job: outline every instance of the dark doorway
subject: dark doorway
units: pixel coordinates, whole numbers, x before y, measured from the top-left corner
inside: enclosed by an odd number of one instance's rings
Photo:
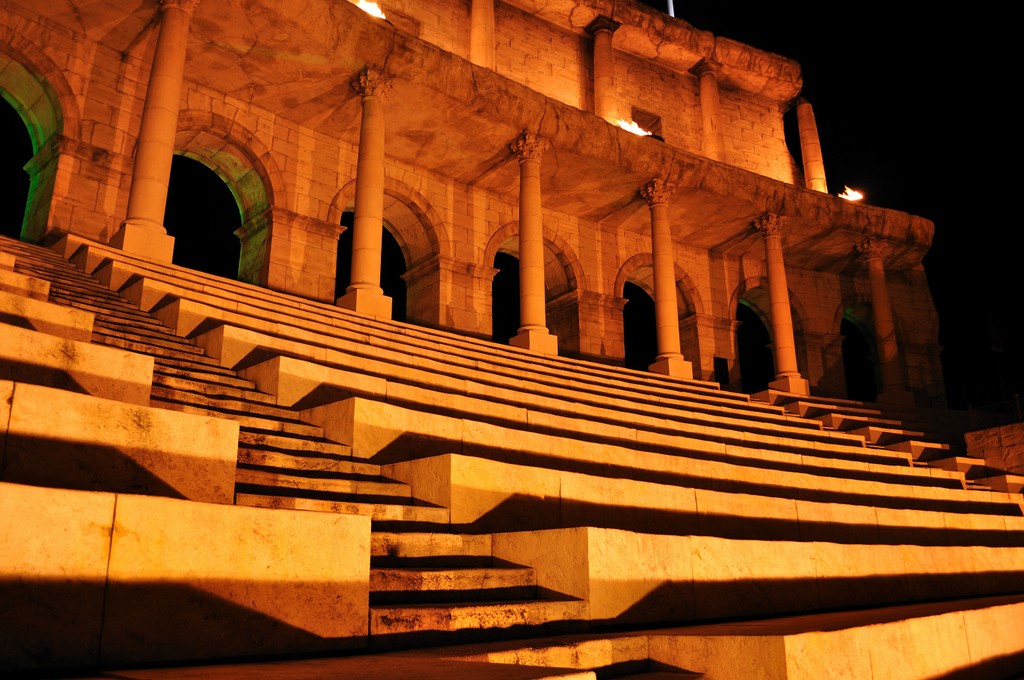
[[[16,239],[20,239],[29,190],[29,177],[23,166],[33,157],[32,143],[25,124],[16,110],[6,99],[0,97],[0,131],[3,141],[0,153],[0,234]]]
[[[736,333],[737,351],[741,382],[741,390],[747,394],[765,390],[775,377],[775,371],[771,343],[771,337],[762,319],[749,305],[745,300],[741,300],[737,308],[737,319],[739,323]]]
[[[517,334],[520,324],[519,293],[519,261],[514,255],[498,251],[495,258],[493,267],[498,270],[492,281],[492,338],[495,342],[506,343]]]
[[[237,279],[240,256],[240,241],[234,232],[241,227],[241,218],[237,202],[226,184],[216,173],[198,161],[179,155],[173,157],[164,222],[168,234],[174,237],[173,263],[184,267],[227,278]]]
[[[405,322],[407,318],[407,286],[403,277],[407,267],[401,246],[385,226],[382,231],[380,285],[384,294],[392,299],[392,320]],[[340,222],[345,229],[338,240],[336,255],[335,299],[343,297],[351,281],[352,233],[354,222],[354,213],[350,210],[343,213]]]
[[[840,330],[842,337],[842,355],[848,398],[861,401],[875,401],[877,397],[877,386],[875,378],[875,367],[871,345],[859,325],[844,317],[840,325]]]
[[[623,296],[626,300],[623,310],[624,342],[625,346],[625,367],[645,371],[655,361],[658,352],[656,330],[655,303],[649,294],[642,287],[627,281],[623,288]]]

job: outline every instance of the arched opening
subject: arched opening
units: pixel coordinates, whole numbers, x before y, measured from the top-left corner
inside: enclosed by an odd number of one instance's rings
[[[407,287],[404,276],[407,266],[401,246],[385,223],[382,232],[380,284],[384,295],[392,299],[392,320],[405,322],[407,318]],[[354,211],[348,210],[342,213],[340,223],[345,228],[338,240],[336,255],[335,299],[342,297],[351,281],[352,233],[354,222]]]
[[[516,335],[520,326],[519,273],[519,259],[507,252],[499,251],[495,256],[493,265],[497,272],[492,280],[492,339],[497,343],[507,344],[510,338]]]
[[[623,287],[623,296],[626,300],[623,310],[623,324],[626,367],[645,371],[656,359],[658,350],[656,332],[655,303],[646,290],[637,284],[627,281]]]
[[[765,390],[775,377],[775,372],[770,333],[759,313],[748,300],[742,298],[737,306],[736,319],[738,323],[736,334],[737,358],[739,366],[742,392],[753,393]]]
[[[172,162],[164,221],[168,234],[175,237],[173,263],[184,267],[227,278],[237,278],[241,249],[239,240],[235,233],[242,224],[239,207],[227,184],[212,170],[198,161],[176,154]]]
[[[874,349],[860,319],[852,308],[847,309],[840,324],[840,331],[842,338],[842,357],[848,398],[861,401],[873,401],[877,400],[876,363],[874,359]]]
[[[3,190],[0,194],[0,234],[17,239],[21,237],[29,191],[30,179],[24,167],[33,156],[32,141],[25,123],[5,93],[0,99],[0,133],[4,139],[3,150],[0,154],[0,186]]]

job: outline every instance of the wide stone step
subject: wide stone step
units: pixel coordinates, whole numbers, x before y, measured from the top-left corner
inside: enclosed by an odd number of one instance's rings
[[[184,403],[194,407],[204,407],[216,412],[255,416],[271,419],[299,422],[294,411],[269,404],[262,400],[258,401],[234,397],[183,391],[154,384],[151,394],[152,398],[160,399],[166,402],[175,402]]]
[[[274,397],[258,391],[253,387],[242,387],[231,385],[218,381],[197,380],[185,375],[172,375],[158,372],[154,372],[153,385],[172,390],[191,392],[223,398],[241,399],[273,405],[277,402]]]
[[[163,355],[154,356],[155,371],[188,378],[249,389],[254,388],[254,383],[246,379],[238,377],[235,371],[221,367],[208,357],[203,355],[197,355],[186,358],[174,358]]]
[[[374,531],[371,538],[371,560],[401,559],[406,561],[420,559],[450,558],[457,556],[485,560],[488,566],[491,562],[491,536],[487,534],[435,533],[396,532]]]
[[[572,632],[584,629],[588,606],[581,600],[567,599],[563,600],[541,600],[495,603],[466,603],[446,605],[380,605],[370,607],[370,633],[373,647],[385,647],[410,643],[446,640],[452,642],[482,639],[480,633],[499,633],[503,631],[530,629],[537,633]],[[460,636],[452,633],[465,633]]]
[[[201,359],[206,359],[202,349],[187,344],[181,345],[169,343],[160,343],[127,338],[107,333],[104,329],[94,329],[94,341],[98,341],[108,345],[140,353],[158,356],[164,356],[174,360],[197,361],[197,357]]]
[[[257,468],[239,467],[236,472],[236,483],[240,485],[258,486],[294,492],[306,492],[349,495],[363,497],[406,499],[411,498],[411,492],[408,485],[398,482],[377,479],[371,480],[354,475],[350,477],[340,477],[336,472],[326,473],[330,476],[318,476],[305,471],[289,471],[276,468]]]
[[[439,525],[443,528],[447,527],[450,514],[447,508],[427,505],[375,502],[362,502],[348,499],[338,500],[275,495],[259,486],[251,490],[243,487],[236,489],[235,505],[271,508],[284,508],[310,511],[365,515],[370,516],[374,522],[417,523],[424,525]]]
[[[283,451],[255,448],[239,445],[238,463],[253,468],[258,467],[276,469],[291,472],[317,472],[341,474],[365,478],[380,477],[380,466],[371,463],[359,462],[334,455],[307,451]]]
[[[288,454],[293,453],[297,455],[308,454],[319,455],[341,459],[351,459],[351,449],[346,445],[325,441],[319,438],[312,438],[273,433],[243,427],[240,432],[239,441],[242,446],[255,450],[260,449],[268,451],[276,451]]]
[[[254,431],[272,434],[288,434],[322,440],[323,434],[322,428],[297,421],[277,419],[242,413],[237,413],[225,410],[193,405],[175,400],[168,400],[157,397],[151,397],[150,404],[154,407],[207,416],[223,418],[237,421],[240,426]]]
[[[501,567],[490,566],[473,568],[415,567],[372,567],[370,574],[370,604],[408,604],[490,602],[500,602],[533,599],[537,597],[537,584],[535,572],[531,568],[515,566]]]

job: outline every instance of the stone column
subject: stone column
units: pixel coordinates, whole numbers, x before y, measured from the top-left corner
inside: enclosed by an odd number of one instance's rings
[[[616,123],[622,116],[618,113],[614,85],[614,57],[612,45],[612,35],[619,28],[620,24],[605,16],[598,16],[585,29],[593,38],[593,67],[595,114],[609,122]]]
[[[896,340],[894,319],[884,271],[882,256],[885,249],[885,242],[869,236],[856,245],[856,249],[867,266],[876,344],[879,360],[879,369],[881,376],[881,385],[878,396],[879,402],[908,406],[914,405],[912,395],[905,387],[902,376],[898,346]]]
[[[797,365],[792,317],[782,247],[782,237],[783,217],[773,213],[766,213],[754,221],[754,225],[761,233],[764,241],[772,332],[776,373],[776,380],[769,384],[769,388],[786,392],[805,395],[809,394],[809,382],[800,376]]]
[[[111,239],[111,244],[128,252],[160,261],[171,262],[174,238],[167,235],[163,224],[171,166],[174,150],[190,22],[199,0],[161,0],[158,35],[148,83],[135,155],[125,221]]]
[[[509,340],[511,345],[528,349],[544,354],[557,354],[557,337],[549,333],[546,325],[543,234],[540,169],[542,153],[549,147],[548,142],[531,133],[525,131],[510,143],[510,149],[518,158],[520,171],[519,214],[520,328],[518,334]]]
[[[353,88],[361,95],[362,105],[360,136],[358,151],[352,243],[351,278],[345,294],[336,301],[337,306],[371,316],[385,318],[391,318],[391,299],[383,294],[380,281],[384,194],[385,98],[391,86],[392,76],[377,69],[366,67],[352,83]]]
[[[679,318],[671,229],[667,213],[667,202],[675,188],[662,179],[653,179],[642,187],[639,191],[648,204],[651,217],[655,314],[658,354],[655,362],[648,367],[650,371],[675,377],[689,379],[693,377],[692,365],[683,358],[680,349]]]
[[[471,5],[470,62],[474,64],[494,70],[495,64],[494,0],[472,0]]]
[[[817,191],[827,193],[827,185],[818,132],[812,106],[805,98],[801,97],[797,99],[796,109],[800,142],[806,188]]]
[[[718,64],[707,59],[703,59],[690,70],[698,77],[703,133],[704,152],[707,157],[717,161],[725,161],[725,149],[721,118],[719,93],[717,81]]]

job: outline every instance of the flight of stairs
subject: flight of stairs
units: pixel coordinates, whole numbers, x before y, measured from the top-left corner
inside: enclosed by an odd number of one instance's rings
[[[96,314],[92,342],[154,357],[151,407],[236,421],[240,425],[234,499],[236,506],[369,516],[371,523],[367,647],[375,651],[579,633],[596,642],[598,629],[884,605],[892,602],[1010,594],[1024,571],[1004,568],[1003,552],[1024,548],[1020,480],[964,455],[961,426],[952,415],[920,410],[902,411],[842,400],[765,393],[761,402],[699,381],[684,381],[565,359],[547,358],[434,330],[370,319],[236,282],[132,259],[100,245],[67,241],[54,250],[0,238],[0,253],[14,258],[17,273],[50,282],[49,301]],[[537,569],[566,540],[582,537],[597,551],[579,561],[614,564],[618,557],[600,554],[603,536],[636,549],[631,558],[665,560],[645,567],[672,583],[675,558],[694,555],[733,571],[736,595],[718,589],[714,576],[689,588],[697,603],[677,619],[653,620],[644,611],[661,611],[658,592],[633,598],[618,619],[593,614],[594,599],[571,588],[548,588],[552,575]],[[332,439],[317,413],[341,398],[370,414],[358,425],[374,435],[394,424],[410,437],[400,448],[373,448],[373,436],[348,445]],[[899,590],[905,573],[886,571],[885,559],[897,559],[925,570],[947,545],[957,551],[948,590],[924,576],[911,596]],[[644,651],[600,671],[600,677],[692,677],[682,665]],[[269,377],[286,365],[296,375],[322,380],[332,396],[322,402],[300,394],[293,406]],[[785,574],[785,562],[813,564],[806,574],[772,587],[767,574]],[[992,580],[969,572],[991,558],[998,575]],[[517,532],[537,540],[540,548],[517,548]],[[441,478],[452,487],[448,498],[438,491]],[[864,568],[846,577],[847,560]],[[627,580],[613,569],[606,581]],[[236,340],[248,353],[233,357]]]

